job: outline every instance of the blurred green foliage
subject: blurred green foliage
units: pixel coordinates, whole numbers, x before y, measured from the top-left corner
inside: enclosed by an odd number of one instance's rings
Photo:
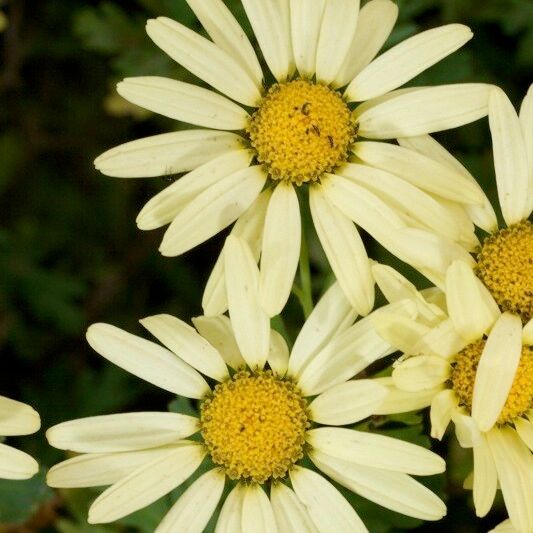
[[[117,180],[99,175],[92,167],[94,157],[109,147],[128,140],[185,126],[132,109],[112,93],[115,82],[126,76],[152,74],[192,80],[192,76],[157,49],[144,33],[144,19],[165,14],[202,31],[184,0],[91,1],[87,0],[12,0],[3,7],[10,25],[0,37],[0,343],[1,356],[0,393],[30,403],[40,410],[44,428],[70,418],[130,410],[164,409],[169,396],[100,360],[86,345],[83,332],[92,321],[107,321],[139,333],[138,318],[157,312],[169,312],[186,320],[201,313],[200,300],[203,287],[222,243],[220,235],[179,259],[160,258],[157,249],[162,232],[141,233],[134,224],[137,211],[152,194],[166,186],[165,180]],[[400,18],[387,46],[429,27],[451,22],[468,23],[476,34],[472,42],[412,82],[418,85],[480,80],[501,85],[517,105],[527,90],[533,65],[533,2],[524,0],[399,0]],[[27,483],[0,482],[0,532],[112,533],[118,531],[151,532],[183,487],[147,509],[110,526],[87,526],[86,511],[96,492],[89,490],[55,492],[45,486],[43,473],[63,455],[47,446],[42,432],[35,436],[9,440],[41,460],[42,474]],[[485,520],[475,520],[469,493],[461,485],[471,466],[469,454],[452,443],[431,443],[426,436],[427,419],[414,414],[386,419],[371,419],[363,429],[376,426],[388,434],[434,448],[449,459],[448,473],[428,480],[432,488],[448,496],[449,517],[433,525],[391,513],[359,497],[347,494],[373,533],[417,528],[421,531],[484,532],[505,517],[501,504]],[[494,195],[493,171],[486,121],[439,136]],[[329,278],[328,267],[314,235],[309,235],[316,297]],[[292,340],[303,321],[296,301],[290,300],[284,324]],[[392,263],[418,283],[426,282],[369,240],[371,257]],[[249,32],[240,1],[229,0],[228,4]],[[170,409],[190,410],[195,408],[181,398],[170,405]]]

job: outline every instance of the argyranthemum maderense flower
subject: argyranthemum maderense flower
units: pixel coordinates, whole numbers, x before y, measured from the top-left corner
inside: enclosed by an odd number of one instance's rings
[[[177,413],[135,413],[100,416],[67,422],[48,429],[47,436],[53,446],[82,454],[53,467],[48,474],[48,484],[58,487],[79,487],[112,485],[95,500],[89,511],[90,523],[111,522],[150,504],[188,480],[193,479],[158,527],[157,532],[177,531],[202,532],[220,501],[224,499],[216,531],[301,531],[342,532],[367,531],[354,509],[327,478],[389,509],[426,520],[437,520],[446,513],[445,505],[435,494],[408,475],[429,475],[444,471],[444,462],[439,456],[421,447],[382,435],[345,428],[369,416],[383,400],[387,389],[367,379],[350,379],[372,362],[390,353],[391,347],[374,330],[369,316],[353,324],[356,315],[336,283],[322,297],[300,332],[291,353],[281,335],[270,330],[268,318],[257,301],[258,270],[251,253],[244,242],[230,236],[226,256],[231,323],[227,316],[194,318],[197,331],[171,315],[152,316],[140,321],[166,348],[106,324],[95,324],[88,329],[87,340],[98,353],[130,372],[170,392],[198,400],[199,418]],[[414,316],[414,306],[408,301],[385,307],[388,312]],[[316,468],[301,464],[303,458],[309,458]],[[202,475],[193,475],[203,462]]]
[[[474,465],[472,489],[477,516],[485,516],[491,508],[499,484],[513,527],[522,533],[533,530],[533,510],[530,501],[533,490],[533,365],[533,320],[523,326],[520,317],[507,312],[502,314],[488,290],[465,263],[457,261],[450,266],[447,276],[445,293],[431,293],[431,303],[401,276],[388,267],[375,267],[376,280],[390,301],[410,296],[420,309],[417,318],[381,315],[375,325],[382,336],[406,354],[395,366],[392,376],[386,383],[405,404],[413,403],[417,409],[431,404],[432,437],[441,439],[450,421],[454,421],[456,434],[461,446],[473,449]],[[380,409],[382,413],[392,412],[393,407]]]
[[[40,429],[40,418],[38,413],[31,407],[23,403],[8,398],[0,395],[0,436],[4,437],[28,435],[34,433]],[[29,455],[19,450],[0,442],[0,479],[20,480],[30,478],[38,472],[39,467],[37,462]]]
[[[374,288],[366,252],[354,222],[398,256],[437,282],[451,259],[461,253],[450,243],[443,243],[434,233],[476,246],[472,223],[457,222],[454,206],[483,202],[478,187],[453,170],[445,168],[438,175],[423,169],[401,177],[361,163],[351,155],[365,148],[380,151],[381,142],[357,143],[357,138],[388,139],[439,131],[474,121],[487,114],[488,85],[464,84],[395,90],[463,45],[473,36],[467,26],[453,24],[425,31],[402,42],[374,59],[389,35],[397,17],[397,6],[389,0],[371,0],[359,12],[359,0],[244,0],[243,5],[268,66],[276,81],[267,84],[253,47],[236,20],[221,0],[186,0],[213,41],[166,17],[148,21],[147,34],[167,54],[218,92],[182,82],[158,77],[129,78],[118,84],[118,92],[129,101],[166,116],[205,128],[158,135],[115,147],[96,159],[96,167],[106,175],[120,177],[144,177],[189,172],[149,201],[136,219],[140,229],[154,229],[170,223],[159,250],[170,257],[191,249],[238,220],[234,232],[248,240],[257,259],[261,256],[261,292],[263,305],[271,317],[281,311],[290,293],[300,253],[301,223],[297,190],[301,184],[309,185],[310,206],[315,228],[335,275],[353,306],[363,315],[373,308]],[[205,314],[214,315],[225,312],[222,258],[206,287],[203,304]],[[437,192],[442,203],[429,194]]]

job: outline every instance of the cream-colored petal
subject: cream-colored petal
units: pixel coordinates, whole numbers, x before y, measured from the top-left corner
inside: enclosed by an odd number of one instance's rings
[[[362,7],[359,13],[355,35],[350,48],[338,73],[333,83],[334,88],[342,87],[348,83],[365,67],[373,60],[388,38],[398,17],[398,6],[390,0],[371,0]]]
[[[206,31],[218,47],[223,50],[229,55],[244,69],[259,88],[262,86],[263,78],[262,70],[253,48],[248,38],[240,25],[222,0],[187,0],[188,4],[202,24]]]
[[[18,480],[29,479],[39,471],[39,464],[29,455],[19,450],[1,443],[0,444],[0,479]]]
[[[372,380],[365,379],[345,382],[332,387],[321,394],[311,402],[308,408],[311,420],[321,424],[334,426],[352,424],[371,416],[382,403],[388,393],[387,388]]]
[[[169,223],[192,201],[201,193],[224,178],[248,167],[254,153],[248,150],[240,149],[228,152],[202,165],[179,179],[171,185],[162,190],[147,202],[137,217],[136,222],[138,227],[143,230],[149,230],[158,228]]]
[[[259,272],[249,247],[245,241],[238,237],[231,235],[226,240],[224,252],[225,262],[225,274],[230,317],[232,326],[237,343],[243,356],[250,368],[263,368],[269,353],[270,326],[268,316],[261,306],[259,298]]]
[[[242,533],[242,512],[243,500],[245,492],[245,487],[238,483],[226,498],[222,507],[215,529],[215,533]]]
[[[166,256],[174,256],[179,255],[195,247],[227,227],[246,211],[259,195],[266,180],[266,175],[261,166],[252,166],[225,177],[203,191],[185,206],[173,220],[166,232],[160,247],[160,252]]]
[[[522,440],[531,451],[533,451],[533,423],[526,419],[521,417],[519,417],[514,419],[514,425],[518,434]]]
[[[32,434],[39,430],[41,424],[39,414],[30,406],[24,403],[2,396],[0,396],[0,435],[5,436],[10,436],[27,435]]]
[[[533,346],[533,319],[532,317],[524,327],[522,333],[522,340],[525,345]]]
[[[270,498],[279,533],[291,533],[295,532],[308,533],[317,533],[318,531],[314,525],[305,507],[293,491],[283,483],[272,484]]]
[[[422,32],[407,39],[388,50],[362,70],[349,85],[344,95],[350,101],[363,101],[380,96],[401,86],[425,70],[464,45],[473,35],[469,28],[460,24],[450,24]]]
[[[533,192],[529,190],[529,170],[528,155],[520,122],[516,112],[511,102],[502,90],[494,87],[489,102],[489,123],[491,132],[494,156],[494,161],[499,201],[503,216],[508,226],[527,218],[530,213],[530,201],[529,197]]]
[[[463,338],[458,335],[451,320],[447,319],[441,322],[421,337],[414,347],[412,353],[434,355],[450,360],[451,356],[452,357],[465,347],[465,342]]]
[[[203,446],[197,443],[186,443],[178,447],[167,454],[139,468],[107,489],[94,501],[89,510],[88,522],[92,524],[112,522],[130,514],[152,503],[178,486],[191,476],[198,467],[205,456],[206,452]]]
[[[162,446],[190,436],[199,430],[199,422],[197,418],[183,414],[163,412],[137,412],[84,418],[61,423],[47,430],[46,434],[49,444],[57,448],[82,453],[105,453],[138,450]]]
[[[279,376],[284,376],[287,371],[289,359],[289,349],[285,340],[281,334],[271,328],[270,335],[270,346],[268,358],[268,363],[271,369]]]
[[[113,363],[134,375],[165,390],[191,398],[202,398],[209,390],[209,386],[199,373],[168,350],[154,343],[126,332],[112,325],[100,323],[91,325],[88,329],[86,334],[87,340],[92,348],[98,353]]]
[[[362,315],[368,314],[372,309],[374,302],[374,283],[371,272],[368,256],[361,238],[352,221],[328,201],[321,187],[317,186],[310,189],[310,207],[314,225],[321,243],[335,276],[353,307]]]
[[[362,432],[344,428],[323,427],[308,431],[306,435],[307,440],[313,448],[313,453],[317,450],[331,457],[355,464],[397,472],[402,472],[414,475],[431,475],[444,472],[445,468],[445,462],[441,457],[427,449],[401,440],[368,432]]]
[[[260,272],[260,298],[264,309],[271,317],[280,314],[290,295],[299,261],[301,238],[301,222],[299,205],[297,196],[293,186],[282,183],[276,186],[269,203],[266,214],[263,233]]]
[[[452,420],[455,426],[455,431],[458,442],[464,448],[472,448],[477,445],[481,437],[481,434],[475,421],[466,412],[465,408],[457,408],[452,414]]]
[[[333,82],[336,78],[343,65],[355,36],[357,24],[360,2],[359,0],[335,0],[326,3],[318,43],[316,59],[316,77],[318,81],[327,85]]]
[[[473,391],[472,406],[472,416],[478,425],[481,431],[489,431],[496,422],[506,401],[514,379],[520,360],[522,345],[521,337],[522,333],[522,327],[520,317],[507,313],[503,313],[494,326],[488,337],[477,368]]]
[[[354,111],[354,118],[359,122],[359,135],[371,139],[389,139],[419,135],[450,129],[475,121],[487,115],[490,86],[483,84],[456,84],[419,88],[406,92],[390,93],[385,101],[379,101],[374,105],[372,100],[362,111],[360,106]]]
[[[242,149],[242,138],[234,133],[209,130],[190,130],[161,134],[131,141],[108,150],[94,160],[95,168],[107,176],[127,178],[154,177],[190,171],[230,151]]]
[[[431,402],[430,416],[431,424],[431,437],[441,440],[452,418],[452,416],[459,403],[458,397],[452,389],[444,389],[434,396]]]
[[[531,84],[526,95],[522,102],[519,115],[528,161],[529,185],[528,192],[529,204],[528,208],[530,212],[533,208],[533,84]]]
[[[415,350],[421,339],[430,331],[429,327],[410,317],[401,315],[397,316],[390,313],[383,313],[373,318],[373,323],[374,327],[380,336],[388,342],[397,350],[412,354],[419,354]]]
[[[147,22],[146,30],[150,38],[175,61],[207,83],[227,96],[247,106],[257,106],[261,97],[259,89],[256,83],[233,57],[213,43],[196,32],[173,20],[165,17],[158,17]]]
[[[446,360],[439,357],[433,356],[420,355],[409,358],[403,361],[393,369],[393,377],[395,385],[400,388],[407,391],[416,391],[433,388],[443,383],[449,378],[451,371],[450,365]]]
[[[293,346],[289,362],[289,374],[294,377],[300,374],[302,370],[315,355],[336,335],[347,329],[353,322],[357,315],[356,311],[352,308],[338,282],[332,284],[317,303],[301,329]]]
[[[285,81],[293,71],[294,65],[290,32],[290,17],[288,0],[273,0],[266,2],[262,0],[242,0],[243,5],[268,67],[278,82]]]
[[[187,533],[202,533],[205,527],[209,521],[222,495],[225,483],[225,474],[218,469],[212,469],[201,476],[188,488],[172,507],[158,526],[154,533],[169,533],[183,531],[187,531]]]
[[[320,474],[306,468],[295,466],[289,473],[294,490],[299,499],[305,506],[312,520],[320,533],[333,531],[340,533],[364,533],[368,531],[353,508],[336,488]]]
[[[201,336],[208,340],[211,345],[217,350],[227,364],[235,370],[245,365],[246,363],[241,354],[234,335],[229,318],[224,315],[210,317],[204,316],[195,317],[191,320]]]
[[[218,351],[205,339],[201,336],[190,326],[178,318],[165,314],[159,314],[141,319],[140,323],[165,346],[180,358],[201,373],[218,381],[222,381],[228,377],[228,370],[224,360]]]
[[[271,503],[263,488],[256,484],[248,485],[244,490],[244,494],[242,508],[242,533],[277,533],[277,528]]]
[[[506,519],[495,527],[495,528],[490,530],[489,533],[519,533],[513,526],[510,520]]]
[[[433,492],[406,474],[356,464],[334,458],[319,452],[312,452],[310,456],[315,465],[343,486],[382,506],[405,515],[426,520],[438,520],[446,514],[446,506]]]
[[[474,467],[473,474],[473,497],[477,517],[484,517],[489,511],[492,506],[496,493],[498,481],[494,460],[485,435],[481,434],[480,439],[473,448]]]

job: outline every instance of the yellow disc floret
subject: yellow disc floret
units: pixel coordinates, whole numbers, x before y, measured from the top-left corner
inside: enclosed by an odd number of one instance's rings
[[[271,371],[261,371],[254,373],[242,371],[235,374],[232,379],[217,385],[212,396],[203,401],[201,408],[201,434],[214,463],[223,467],[229,478],[262,483],[270,479],[283,478],[294,464],[303,457],[306,429],[310,426],[307,415],[307,403],[298,388],[292,382],[275,377]]]
[[[529,346],[523,346],[520,361],[507,399],[497,421],[498,424],[510,423],[533,407],[533,348]],[[472,405],[473,391],[477,368],[486,341],[482,339],[469,345],[456,355],[451,376],[452,387],[459,398],[461,404],[470,410]]]
[[[275,85],[271,88],[258,109],[252,116],[248,129],[250,141],[256,151],[258,161],[266,165],[272,178],[278,180],[287,180],[299,185],[305,182],[316,181],[323,173],[332,171],[337,166],[347,160],[350,145],[354,142],[356,134],[356,126],[350,110],[342,99],[341,95],[325,86],[302,80]]]
[[[499,231],[486,238],[477,259],[476,273],[488,289],[503,311],[509,311],[521,316],[523,323],[527,323],[533,316],[533,224],[529,221],[523,221]]]

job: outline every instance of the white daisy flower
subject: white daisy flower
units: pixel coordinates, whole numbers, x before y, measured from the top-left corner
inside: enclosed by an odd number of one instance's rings
[[[91,346],[101,355],[135,375],[170,392],[198,400],[200,417],[168,412],[135,413],[99,416],[62,423],[48,430],[47,436],[52,446],[81,454],[51,468],[47,482],[54,487],[84,487],[112,485],[95,500],[89,511],[89,523],[101,523],[115,521],[159,499],[189,479],[204,461],[208,470],[191,482],[155,531],[202,532],[220,501],[224,500],[215,531],[298,531],[343,532],[366,531],[364,523],[328,478],[389,509],[426,520],[438,520],[446,513],[444,502],[409,475],[431,475],[444,471],[444,460],[427,449],[389,437],[341,427],[351,425],[371,415],[388,392],[379,384],[367,379],[350,379],[371,363],[391,352],[391,346],[374,331],[370,316],[354,323],[356,314],[336,283],[327,291],[305,323],[291,351],[280,334],[271,330],[257,295],[259,272],[251,252],[243,240],[230,236],[227,247],[228,291],[231,322],[226,316],[194,318],[196,330],[171,315],[152,316],[140,321],[166,348],[106,324],[94,324],[86,335]],[[393,304],[370,315],[375,318],[385,311],[415,317],[415,306],[408,301]],[[300,464],[306,456],[317,469]]]
[[[38,413],[31,407],[23,403],[8,398],[0,395],[0,436],[4,437],[28,435],[34,433],[40,429],[40,418]],[[20,480],[24,479],[28,479],[38,472],[39,468],[38,463],[29,455],[19,450],[0,442],[0,479]]]
[[[433,437],[441,439],[450,421],[454,422],[456,435],[461,446],[473,449],[474,465],[472,489],[477,516],[485,516],[491,508],[498,487],[500,488],[513,526],[520,533],[533,531],[533,507],[529,504],[533,490],[533,374],[533,319],[523,326],[520,317],[507,312],[501,313],[497,304],[487,289],[464,262],[453,262],[447,274],[445,295],[433,291],[424,296],[392,269],[380,265],[374,268],[377,282],[390,301],[410,296],[420,310],[416,319],[383,315],[374,324],[383,337],[406,354],[396,363],[392,376],[382,383],[389,386],[392,395],[379,410],[382,414],[394,412],[394,397],[403,398],[403,407],[410,405],[414,410],[429,405]]]
[[[453,213],[459,206],[481,204],[483,197],[477,187],[454,169],[443,167],[438,174],[422,168],[422,173],[402,177],[360,162],[361,152],[372,149],[380,154],[388,145],[374,141],[424,134],[456,127],[486,116],[489,86],[482,83],[396,89],[465,44],[473,36],[469,28],[456,23],[428,30],[406,40],[375,58],[390,34],[397,17],[397,7],[391,0],[372,0],[359,10],[359,0],[242,0],[264,58],[275,81],[268,85],[251,43],[222,0],[186,0],[212,40],[208,40],[179,23],[164,17],[148,21],[147,34],[164,52],[215,90],[160,77],[129,78],[118,84],[118,92],[130,102],[171,118],[205,128],[169,133],[130,142],[107,151],[95,160],[96,167],[105,175],[119,177],[146,177],[177,173],[188,173],[147,202],[136,220],[140,229],[149,230],[169,224],[160,248],[164,256],[181,255],[237,221],[232,233],[247,239],[257,260],[261,257],[260,283],[262,304],[270,316],[280,313],[290,293],[300,253],[301,221],[297,189],[308,184],[312,218],[324,251],[346,296],[360,314],[366,314],[373,308],[374,290],[367,254],[354,222],[401,259],[424,272],[435,283],[441,282],[446,266],[464,252],[444,238],[476,245],[472,222],[459,223]],[[203,302],[205,315],[215,315],[226,312],[223,260],[221,256],[206,287]],[[445,200],[441,204],[429,194],[437,189]]]

